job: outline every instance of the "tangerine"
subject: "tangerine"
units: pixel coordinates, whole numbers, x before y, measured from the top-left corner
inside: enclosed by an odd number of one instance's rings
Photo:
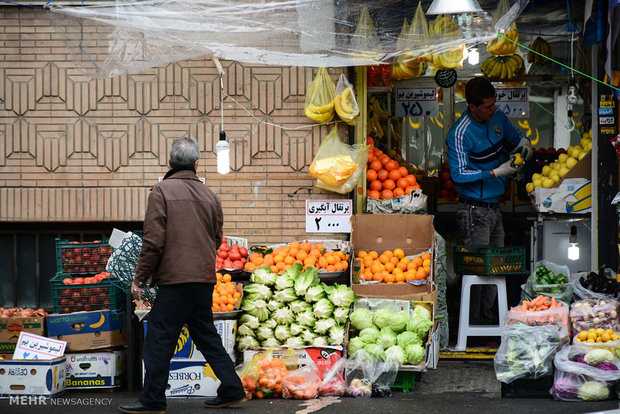
[[[405,191],[400,187],[396,187],[393,191],[394,197],[401,197],[405,195]]]
[[[385,163],[384,164],[384,168],[389,171],[399,168],[399,164],[395,161],[390,159],[390,160]]]
[[[388,156],[384,154],[379,157],[379,160],[385,168],[385,166],[386,164],[391,161],[391,158]]]
[[[367,192],[367,196],[372,198],[375,199],[380,199],[381,197],[381,195],[379,191],[373,190],[371,190]]]
[[[395,279],[395,276],[392,274],[388,274],[384,279],[385,283],[394,283]]]
[[[401,178],[398,179],[396,183],[397,187],[404,189],[405,189],[409,186],[408,182],[406,178],[401,177]]]
[[[378,180],[382,181],[386,181],[389,177],[389,174],[387,170],[383,169],[382,169],[378,171],[377,176]]]
[[[393,251],[393,255],[399,259],[400,259],[404,258],[405,254],[403,250],[399,248],[398,248]]]
[[[371,169],[368,169],[366,173],[367,177],[367,181],[370,182],[375,181],[377,178],[377,173],[375,170]]]
[[[412,186],[416,184],[417,182],[417,181],[414,175],[410,174],[409,174],[405,176],[405,177],[410,185]]]
[[[398,169],[394,169],[390,171],[389,172],[389,178],[396,182],[401,178],[401,175]]]
[[[396,187],[395,183],[392,179],[388,179],[383,182],[383,188],[388,190],[392,190]]]
[[[408,195],[412,193],[415,188],[413,186],[409,186],[405,188],[405,194],[407,194]]]
[[[358,252],[356,257],[359,258],[364,258],[368,253],[366,251],[362,250]]]
[[[371,162],[369,166],[371,170],[378,171],[382,169],[382,164],[379,160],[375,159],[375,160]]]
[[[376,191],[381,191],[383,187],[383,186],[382,182],[378,180],[375,180],[371,182],[369,186],[370,189]]]
[[[427,252],[426,252],[421,255],[422,260],[430,260],[431,258],[431,254]]]
[[[386,271],[391,273],[395,268],[395,265],[389,261],[385,264],[385,269]]]
[[[379,255],[377,252],[378,251],[371,250],[373,251],[369,251],[368,254],[372,259],[377,259]]]
[[[384,199],[389,199],[393,198],[393,193],[392,191],[388,189],[384,189],[381,193],[381,198]]]
[[[367,145],[374,145],[374,140],[371,136],[367,136],[366,141],[367,141]]]
[[[406,167],[402,166],[397,169],[400,171],[401,175],[401,177],[405,177],[410,174],[409,173]]]

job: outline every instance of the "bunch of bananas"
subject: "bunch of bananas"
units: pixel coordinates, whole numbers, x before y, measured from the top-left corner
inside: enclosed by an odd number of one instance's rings
[[[515,24],[513,23],[506,32],[504,36],[500,36],[493,39],[487,44],[487,51],[494,55],[501,56],[505,56],[514,54],[517,49],[518,45],[510,41],[518,42],[519,38],[517,28]],[[507,40],[507,38],[511,40]]]
[[[391,115],[375,97],[371,96],[369,99],[369,106],[367,128],[368,134],[373,133],[378,139],[382,138],[385,134],[380,122],[387,119],[391,117]]]
[[[507,80],[519,75],[524,74],[525,70],[525,66],[522,58],[517,54],[513,54],[508,56],[491,56],[484,61],[481,67],[482,72],[486,74],[489,78],[496,79]]]
[[[304,110],[304,114],[311,120],[318,123],[323,123],[330,122],[334,117],[334,101],[329,103],[321,106],[319,106],[312,104],[307,105]]]
[[[393,79],[397,80],[417,78],[425,73],[427,68],[427,63],[421,58],[415,58],[407,54],[396,58],[392,66],[392,75]]]
[[[443,41],[454,40],[462,38],[462,34],[456,21],[451,15],[439,15],[435,21],[430,24],[429,29],[429,36],[443,39]],[[461,68],[464,58],[465,45],[463,44],[449,50],[435,53],[425,56],[426,59],[439,69],[446,69]]]
[[[347,87],[341,94],[337,95],[334,99],[334,108],[339,117],[346,123],[349,125],[354,126],[356,125],[356,120],[359,115],[359,111],[357,108],[357,104],[351,87]]]
[[[532,50],[550,58],[551,57],[551,48],[548,42],[541,38],[542,37],[537,37],[534,41],[530,47]],[[550,61],[539,54],[528,51],[527,58],[527,62],[534,64],[546,65],[550,63]]]

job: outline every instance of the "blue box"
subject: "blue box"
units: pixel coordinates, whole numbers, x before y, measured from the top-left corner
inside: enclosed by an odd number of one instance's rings
[[[67,351],[81,351],[105,348],[126,345],[125,313],[106,310],[104,311],[81,312],[65,314],[55,314],[46,316],[48,337],[66,341],[67,343]]]

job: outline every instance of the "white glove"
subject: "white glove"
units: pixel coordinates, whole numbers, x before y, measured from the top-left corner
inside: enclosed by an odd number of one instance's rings
[[[508,176],[513,174],[519,171],[521,169],[519,168],[515,168],[511,165],[512,161],[512,159],[510,159],[493,170],[493,175],[496,177]]]
[[[533,150],[530,141],[526,138],[522,138],[516,148],[512,150],[511,155],[516,153],[519,152],[524,160],[524,161],[528,161],[532,156],[533,154]]]

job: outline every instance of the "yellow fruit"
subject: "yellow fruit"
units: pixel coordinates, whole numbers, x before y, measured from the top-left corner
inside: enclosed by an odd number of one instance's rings
[[[607,342],[611,340],[610,335],[606,332],[605,332],[600,335],[600,339],[604,342]]]
[[[513,162],[515,166],[517,166],[522,165],[524,161],[520,153],[516,153],[514,156],[514,160]]]
[[[594,339],[590,338],[589,338],[584,342],[593,343],[596,341]]]
[[[578,159],[578,160],[582,160],[587,154],[586,152],[583,152],[579,154]]]
[[[552,188],[555,183],[555,182],[553,179],[549,178],[545,178],[542,183],[542,187],[545,188]]]
[[[542,175],[548,177],[550,172],[552,171],[552,168],[550,166],[546,165],[542,167]]]
[[[561,163],[557,162],[554,163],[552,168],[557,171],[559,171],[561,169],[562,165]]]
[[[579,154],[583,151],[583,148],[580,146],[575,146],[573,149],[572,153],[570,155],[574,158],[578,159]]]
[[[564,153],[560,153],[558,157],[558,161],[562,163],[566,162],[566,161],[569,157],[569,155]]]
[[[532,183],[535,180],[541,180],[543,176],[542,175],[538,173],[534,173],[532,176]]]
[[[592,341],[596,340],[598,336],[596,332],[594,331],[589,331],[587,334],[587,336],[588,340],[592,340]]]
[[[568,173],[569,169],[568,167],[564,166],[560,169],[559,174],[559,175],[561,178],[564,177],[565,174]]]
[[[597,337],[596,342],[597,343],[602,343],[603,341],[601,337]]]
[[[551,173],[549,178],[551,178],[554,182],[554,184],[559,182],[560,181],[560,177],[557,171],[555,171]]]
[[[597,335],[599,335],[599,336],[603,334],[605,331],[606,330],[602,328],[598,328],[594,331],[596,331]]]
[[[526,184],[526,189],[527,193],[532,193],[530,192],[534,191],[535,186],[534,186],[533,182],[531,182]]]
[[[589,334],[585,331],[581,331],[581,333],[580,331],[577,337],[581,340],[583,340],[587,339],[587,334]]]
[[[605,330],[606,333],[610,335],[610,336],[614,334],[614,332],[610,329]]]
[[[566,167],[569,169],[573,168],[577,163],[579,161],[575,158],[571,157],[569,157],[566,162]]]
[[[576,343],[582,342],[582,340],[578,338],[577,338],[573,341]]]
[[[534,179],[532,182],[535,188],[536,187],[542,187],[542,181],[544,180],[540,179]]]

